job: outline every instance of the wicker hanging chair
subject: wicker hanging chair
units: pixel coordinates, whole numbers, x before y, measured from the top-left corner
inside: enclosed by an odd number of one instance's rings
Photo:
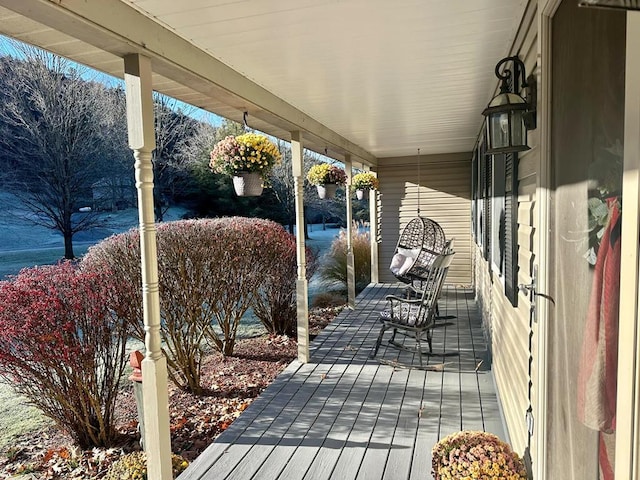
[[[403,230],[398,240],[390,268],[392,272],[400,281],[407,283],[427,277],[429,270],[435,258],[449,248],[444,232],[438,223],[428,218],[422,217],[416,217],[409,222]]]

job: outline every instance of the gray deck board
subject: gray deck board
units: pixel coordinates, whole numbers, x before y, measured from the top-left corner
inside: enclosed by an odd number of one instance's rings
[[[419,415],[417,432],[414,444],[414,450],[411,468],[410,480],[422,480],[426,478],[430,478],[429,474],[431,471],[431,450],[433,446],[439,439],[440,410],[441,388],[441,374],[436,372],[428,372],[425,379],[424,390]]]
[[[379,331],[378,315],[386,306],[385,295],[399,292],[400,284],[378,284],[369,286],[358,298],[355,310],[345,310],[311,344],[311,363],[293,362],[231,426],[180,476],[181,480],[216,479],[292,480],[417,479],[431,478],[431,448],[441,438],[460,429],[486,430],[505,438],[490,366],[490,355],[482,330],[481,318],[469,289],[446,287],[439,304],[441,318],[433,334],[433,355],[423,355],[423,368],[419,368],[417,354],[399,350],[388,345],[386,336],[375,359],[368,358]],[[397,340],[411,348],[415,345],[414,339],[398,336]]]
[[[334,466],[332,478],[352,479],[356,477],[371,438],[372,433],[382,405],[380,399],[385,397],[391,379],[392,369],[386,368],[376,368],[376,375],[364,401],[361,406],[360,412],[348,434],[346,447],[339,452],[339,457]]]
[[[425,372],[420,370],[410,370],[405,392],[395,430],[392,443],[393,447],[390,451],[385,468],[383,479],[393,480],[399,478],[408,478],[410,473],[415,439],[417,431],[422,400],[422,394],[424,390]]]
[[[396,427],[404,396],[409,375],[409,369],[396,369],[392,375],[391,383],[382,402],[382,406],[377,417],[373,432],[356,478],[366,480],[378,477],[384,472],[390,450],[394,448],[403,448],[392,443],[393,436]]]
[[[305,478],[320,480],[332,478],[332,473],[341,452],[345,448],[349,434],[352,430],[355,422],[361,412],[361,408],[367,397],[373,380],[377,371],[377,366],[367,365],[361,371],[348,396],[339,407],[339,413],[332,419],[327,419],[326,423],[330,426],[322,443],[316,451]]]

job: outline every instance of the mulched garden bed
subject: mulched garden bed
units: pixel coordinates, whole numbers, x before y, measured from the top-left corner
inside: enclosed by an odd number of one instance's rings
[[[202,371],[202,377],[208,394],[198,397],[182,391],[170,384],[169,395],[170,425],[173,451],[192,461],[221,433],[228,427],[297,355],[297,343],[285,336],[274,337],[263,336],[237,341],[234,356],[225,358],[214,352],[206,358]],[[5,452],[0,452],[0,478],[43,479],[98,479],[103,477],[111,464],[124,453],[138,449],[137,414],[132,385],[125,383],[118,402],[116,415],[118,428],[123,436],[122,444],[119,448],[83,450],[73,446],[70,436],[54,427],[30,433]],[[342,307],[330,307],[312,310],[310,314],[310,328],[312,337],[316,335],[341,311]]]

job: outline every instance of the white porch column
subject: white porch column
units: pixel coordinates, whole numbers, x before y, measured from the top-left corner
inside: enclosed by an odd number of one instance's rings
[[[291,133],[292,169],[294,180],[294,186],[296,217],[297,271],[297,326],[298,348],[298,360],[303,363],[309,362],[309,332],[308,309],[308,283],[306,277],[306,252],[304,230],[304,204],[303,200],[304,190],[304,180],[302,132],[296,131]]]
[[[379,283],[379,263],[378,240],[378,217],[377,204],[378,194],[377,190],[371,189],[369,191],[369,207],[370,215],[369,219],[370,227],[370,242],[371,264],[371,283]],[[375,174],[377,172],[370,172]]]
[[[155,144],[151,62],[149,58],[136,54],[125,56],[125,81],[129,146],[134,150],[140,229],[143,307],[144,315],[146,358],[142,361],[144,417],[145,427],[144,445],[147,456],[148,476],[150,480],[167,480],[172,479],[171,451],[169,422],[166,360],[161,350],[160,319],[156,235],[153,202],[153,171],[151,159]]]
[[[348,307],[355,310],[355,299],[356,295],[355,288],[355,266],[353,250],[353,226],[352,203],[351,187],[353,174],[351,158],[349,154],[345,154],[344,164],[347,177],[347,183],[345,187],[346,205],[347,240],[347,279]]]

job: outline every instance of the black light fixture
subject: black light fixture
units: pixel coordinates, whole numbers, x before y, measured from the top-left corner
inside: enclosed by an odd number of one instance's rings
[[[492,99],[483,113],[487,119],[488,147],[485,153],[490,154],[508,153],[529,150],[527,143],[527,130],[535,128],[535,87],[531,88],[527,82],[524,63],[516,56],[502,58],[495,67],[495,74],[501,81],[500,93]],[[529,101],[525,100],[519,93],[526,88],[529,94]],[[512,69],[506,68],[500,73],[500,68],[508,62],[512,62]],[[536,85],[534,80],[531,85]]]

